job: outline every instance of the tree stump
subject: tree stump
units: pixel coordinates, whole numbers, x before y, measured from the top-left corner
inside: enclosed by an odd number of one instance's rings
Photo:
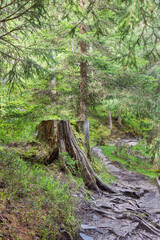
[[[47,121],[42,121],[36,128],[38,133],[37,137],[42,144],[48,145],[48,146],[50,150],[47,159],[54,161],[54,157],[56,159],[58,155],[64,169],[68,168],[67,167],[67,160],[65,157],[66,153],[77,162],[77,169],[79,169],[82,177],[86,186],[90,189],[94,190],[98,192],[101,190],[105,190],[111,193],[115,192],[111,188],[101,181],[95,173],[91,166],[91,165],[86,155],[81,149],[78,145],[77,140],[74,134],[69,121],[59,120],[45,120]]]

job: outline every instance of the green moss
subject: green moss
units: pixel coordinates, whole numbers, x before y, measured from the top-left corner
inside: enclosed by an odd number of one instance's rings
[[[72,128],[74,134],[77,140],[78,145],[82,151],[86,152],[86,146],[87,144],[85,139],[84,138],[83,134],[77,131],[77,125],[76,121],[70,121]]]

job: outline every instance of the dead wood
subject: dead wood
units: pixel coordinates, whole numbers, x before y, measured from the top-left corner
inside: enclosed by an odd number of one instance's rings
[[[55,156],[59,155],[60,156],[61,164],[64,170],[67,170],[67,161],[66,152],[70,157],[71,158],[78,162],[77,163],[77,165],[75,161],[75,165],[77,168],[77,172],[79,168],[82,177],[85,183],[88,188],[96,191],[99,192],[102,190],[106,191],[110,193],[115,193],[115,191],[103,182],[95,173],[85,153],[79,146],[77,142],[77,140],[74,134],[69,121],[59,120],[49,120],[45,121],[42,121],[37,127],[37,133],[38,131],[37,137],[41,143],[43,149],[43,146],[48,146],[49,148],[48,155],[50,155],[45,158],[53,161]],[[58,148],[58,154],[55,154],[55,150],[56,152]]]

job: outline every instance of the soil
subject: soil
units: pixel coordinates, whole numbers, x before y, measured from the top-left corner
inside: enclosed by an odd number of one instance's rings
[[[90,203],[87,203],[82,206],[79,206],[79,210],[83,223],[81,226],[81,230],[79,234],[79,239],[88,240],[160,240],[160,196],[157,187],[153,184],[149,178],[138,173],[127,170],[117,164],[110,161],[103,153],[101,149],[93,146],[92,151],[100,157],[104,162],[109,172],[115,176],[117,181],[110,186],[117,192],[115,193],[104,193],[100,196],[95,194]]]

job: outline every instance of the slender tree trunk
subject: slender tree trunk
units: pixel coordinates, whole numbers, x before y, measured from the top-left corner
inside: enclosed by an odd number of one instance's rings
[[[156,184],[160,195],[160,182],[158,178],[157,177],[155,178]]]
[[[54,102],[56,98],[56,76],[55,76],[50,79],[49,88],[51,100]],[[54,61],[56,57],[56,55],[55,50],[54,52],[53,50],[52,54]],[[50,69],[53,70],[55,71],[56,67],[57,66],[54,66]]]
[[[157,90],[157,94],[160,94],[160,80],[158,80]]]
[[[109,128],[112,129],[113,124],[112,123],[112,119],[111,112],[112,111],[108,110],[108,118],[109,124]]]
[[[71,39],[71,47],[73,53],[74,51],[74,41],[75,40]]]
[[[122,111],[120,107],[119,111],[118,120],[119,125],[122,126]]]
[[[87,44],[86,42],[82,40],[80,43],[80,50],[82,55],[80,65],[80,73],[81,77],[80,86],[80,119],[81,121],[85,121],[87,118],[87,96],[88,91],[87,72],[87,60],[85,60],[84,61],[83,56],[86,56],[87,52]],[[80,34],[85,34],[86,32],[86,28],[83,22],[80,26]],[[80,0],[80,4],[81,8],[84,8],[85,3],[84,0]]]

